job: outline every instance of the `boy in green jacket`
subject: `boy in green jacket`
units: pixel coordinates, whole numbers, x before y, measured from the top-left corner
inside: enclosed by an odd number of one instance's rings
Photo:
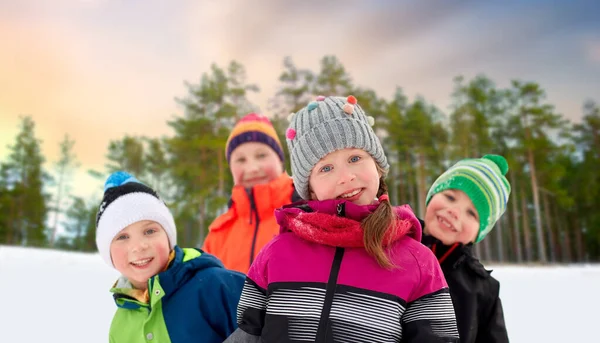
[[[105,184],[105,193],[96,218],[96,243],[100,254],[108,265],[118,270],[122,275],[111,289],[117,308],[110,328],[109,341],[118,343],[153,342],[167,343],[208,342],[222,342],[237,328],[236,309],[245,279],[243,274],[225,269],[220,261],[213,256],[196,249],[182,249],[176,245],[176,228],[172,214],[154,190],[138,181],[134,176],[124,172],[116,172],[109,176]]]

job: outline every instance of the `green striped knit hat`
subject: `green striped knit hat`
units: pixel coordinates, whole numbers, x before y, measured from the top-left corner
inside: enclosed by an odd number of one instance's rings
[[[434,195],[445,190],[452,189],[462,190],[472,201],[478,213],[480,220],[480,228],[475,243],[480,242],[492,229],[495,223],[502,215],[505,212],[511,188],[509,183],[505,176],[508,170],[508,163],[504,157],[497,155],[486,155],[478,159],[465,159],[458,162],[441,175],[432,185],[426,197],[426,204],[429,204],[429,202]]]

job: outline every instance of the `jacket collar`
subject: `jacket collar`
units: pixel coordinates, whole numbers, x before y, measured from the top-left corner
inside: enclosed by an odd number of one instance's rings
[[[289,194],[285,190],[292,186],[291,178],[288,174],[284,172],[276,179],[266,184],[257,185],[250,189],[246,189],[241,186],[234,186],[232,190],[232,196],[230,200],[230,207],[233,207],[238,215],[242,217],[249,217],[253,210],[257,212],[260,218],[272,215],[274,210],[282,206],[291,202]]]
[[[170,294],[174,292],[196,275],[201,270],[206,268],[219,267],[223,268],[223,264],[218,259],[211,255],[207,254],[203,254],[202,250],[187,248],[183,249],[178,246],[175,246],[169,258],[169,262],[164,270],[158,274],[150,278],[148,284],[148,290],[144,291],[133,288],[131,284],[125,277],[121,276],[110,290],[118,306],[128,308],[142,305],[151,302],[153,303],[161,298],[166,294]],[[162,290],[155,296],[154,291],[158,289]]]

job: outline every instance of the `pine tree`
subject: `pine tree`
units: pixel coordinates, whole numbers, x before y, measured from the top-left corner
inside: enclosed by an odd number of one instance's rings
[[[144,164],[152,187],[160,194],[166,181],[168,174],[168,158],[164,140],[156,138],[147,138],[146,140],[147,146]]]
[[[592,101],[587,101],[584,106],[584,114],[581,123],[575,125],[573,140],[581,157],[575,167],[565,180],[575,198],[574,205],[575,209],[574,217],[579,219],[579,226],[574,226],[577,251],[583,256],[587,253],[596,257],[600,255],[600,204],[600,176],[598,172],[600,168],[600,106]],[[587,244],[583,244],[583,239]]]
[[[235,61],[230,64],[227,72],[216,65],[212,65],[210,73],[203,74],[198,85],[186,83],[188,90],[187,96],[176,100],[184,109],[184,115],[168,122],[175,132],[174,136],[166,140],[171,177],[176,191],[174,202],[178,228],[181,232],[182,242],[188,245],[198,245],[202,243],[208,225],[225,205],[229,196],[224,190],[232,188],[231,176],[226,166],[225,153],[226,140],[235,122],[253,106],[246,98],[248,92],[257,91],[258,87],[246,83],[244,67]]]
[[[405,118],[405,131],[406,145],[410,150],[415,162],[418,210],[419,215],[423,217],[425,213],[425,199],[429,186],[433,182],[433,178],[439,176],[441,168],[440,165],[441,158],[448,139],[448,134],[441,122],[442,115],[434,106],[427,104],[423,98],[419,97],[408,107]]]
[[[143,138],[134,137],[127,135],[119,141],[110,141],[108,155],[106,156],[109,161],[109,163],[105,165],[109,173],[121,170],[132,174],[141,179],[146,170],[144,158],[144,149]]]
[[[96,206],[88,206],[82,197],[73,197],[72,202],[72,206],[66,211],[67,219],[63,224],[65,229],[65,239],[64,244],[69,248],[74,250],[83,251],[87,250],[85,240],[87,231],[94,220],[96,212]]]
[[[9,214],[6,220],[7,226],[4,241],[8,244],[15,244],[35,246],[44,246],[48,242],[45,233],[45,223],[47,212],[47,205],[48,195],[44,193],[43,188],[44,180],[48,180],[48,175],[44,173],[42,166],[45,160],[40,151],[41,141],[35,137],[35,124],[30,116],[21,117],[20,130],[13,145],[9,147],[10,153],[7,163],[4,164],[2,172],[5,186],[4,196],[10,196],[8,207]]]
[[[518,81],[512,81],[511,98],[512,115],[511,120],[512,138],[518,142],[517,147],[526,159],[531,181],[535,218],[538,258],[543,263],[547,262],[546,244],[543,233],[543,226],[541,216],[539,193],[538,169],[534,151],[543,151],[543,147],[548,140],[548,136],[552,130],[556,130],[566,124],[560,115],[555,113],[552,105],[541,103],[545,98],[545,91],[537,84],[532,82],[526,83]]]
[[[409,105],[408,100],[401,88],[397,87],[392,101],[386,104],[384,113],[382,118],[378,118],[376,122],[379,127],[384,129],[385,133],[382,138],[382,144],[387,153],[388,158],[390,165],[390,194],[393,203],[408,203],[415,204],[417,200],[413,197],[412,184],[413,186],[412,176],[414,172],[412,165],[408,143],[406,129],[406,113]]]
[[[50,246],[54,246],[57,230],[57,226],[62,213],[63,208],[68,207],[68,204],[63,204],[65,198],[69,198],[70,188],[70,182],[73,176],[73,173],[79,165],[73,152],[74,141],[70,139],[69,135],[65,135],[64,139],[60,144],[60,157],[55,166],[56,170],[55,180],[57,180],[56,187],[56,194],[54,198],[53,217],[53,223],[50,229]]]
[[[290,113],[298,111],[310,101],[310,92],[313,87],[315,77],[310,70],[302,69],[298,69],[290,56],[284,58],[283,64],[284,68],[279,77],[279,82],[278,89],[275,96],[271,101],[271,109],[275,114],[275,118],[287,117]]]
[[[316,77],[313,94],[316,94],[326,96],[342,96],[349,95],[353,88],[351,78],[342,64],[335,56],[326,56],[321,59],[319,74]]]

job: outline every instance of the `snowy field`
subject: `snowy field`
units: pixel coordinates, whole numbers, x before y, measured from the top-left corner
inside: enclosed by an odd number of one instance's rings
[[[23,342],[99,343],[107,342],[107,333],[115,306],[108,290],[117,277],[116,272],[108,268],[97,254],[86,254],[36,249],[29,249],[0,246],[0,342],[18,343]],[[501,295],[511,342],[598,342],[598,327],[600,323],[600,294],[600,265],[574,265],[570,266],[540,267],[495,266],[493,275],[501,281]]]

